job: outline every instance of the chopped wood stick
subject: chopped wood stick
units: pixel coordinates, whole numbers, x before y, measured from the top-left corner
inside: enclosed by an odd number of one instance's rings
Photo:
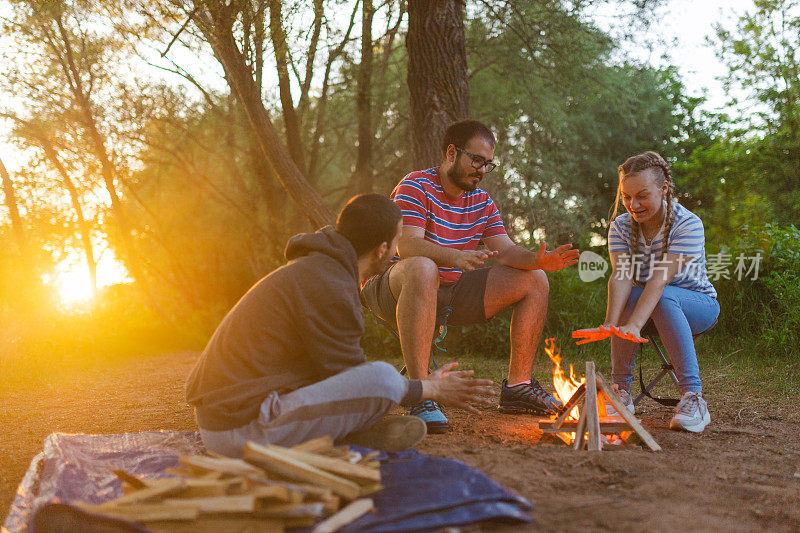
[[[541,431],[546,434],[552,434],[576,432],[578,423],[573,421],[568,421],[563,423],[561,427],[555,428],[544,426],[540,426]],[[621,431],[628,430],[631,428],[627,423],[622,422],[618,423],[600,423],[600,432],[605,434],[618,433]]]
[[[383,490],[383,486],[379,483],[363,485],[360,492],[359,496],[361,497],[369,495]]]
[[[254,484],[267,485],[275,485],[287,488],[293,494],[292,499],[299,498],[298,501],[307,500],[322,500],[334,494],[330,488],[320,486],[301,483],[292,483],[283,481],[273,480],[265,478],[255,478],[247,477],[246,479]]]
[[[297,480],[318,484],[329,488],[339,495],[349,500],[355,499],[360,494],[360,488],[356,483],[311,466],[285,454],[276,452],[270,447],[265,447],[253,442],[246,442],[244,449],[244,456],[248,461],[252,461],[272,472]]]
[[[233,495],[203,498],[179,499],[165,499],[162,503],[172,505],[182,505],[189,504],[198,508],[201,513],[208,514],[243,513],[252,513],[256,508],[256,496],[249,494],[243,495]]]
[[[210,471],[184,467],[172,467],[164,469],[164,472],[175,476],[179,476],[187,478],[204,479],[219,479],[226,475],[225,473],[217,471]]]
[[[562,409],[561,413],[555,420],[555,427],[558,427],[569,415],[572,410],[576,405],[584,399],[586,389],[585,384],[581,384],[573,395]]]
[[[324,504],[320,502],[297,504],[273,504],[257,506],[256,513],[259,517],[274,518],[322,517],[324,513]]]
[[[245,461],[239,459],[206,457],[202,456],[180,456],[178,460],[180,464],[184,466],[201,470],[222,472],[222,473],[236,476],[246,474],[264,476],[265,472],[261,469]]]
[[[339,510],[341,504],[341,500],[337,495],[332,495],[328,497],[321,500],[324,506],[324,514],[328,515],[334,513]]]
[[[373,451],[362,457],[357,464],[367,465],[369,466],[373,463],[380,463],[372,460],[380,455],[381,451]]]
[[[584,442],[583,438],[586,433],[586,410],[585,408],[580,411],[580,416],[577,427],[576,432],[575,440],[573,442],[572,446],[574,450],[582,450]]]
[[[586,390],[584,402],[584,410],[586,411],[587,447],[588,451],[602,451],[602,445],[599,421],[597,385],[595,378],[595,366],[593,361],[587,361],[585,364],[585,384]]]
[[[288,518],[282,518],[281,521],[287,529],[296,528],[303,528],[313,526],[317,519],[316,517],[290,517]]]
[[[143,502],[177,494],[185,490],[187,486],[186,480],[179,478],[164,478],[150,481],[145,488],[126,494],[114,500],[101,504],[102,507],[112,507],[128,505]]]
[[[618,414],[622,416],[631,427],[642,439],[652,451],[659,451],[662,449],[653,438],[639,422],[631,412],[622,403],[618,395],[612,389],[608,387],[600,373],[596,373],[596,381],[599,389],[614,407]]]
[[[331,457],[340,458],[346,458],[351,453],[349,447],[345,445],[341,445],[343,446],[338,446],[333,448],[328,452],[323,454]]]
[[[257,485],[253,487],[252,492],[256,497],[259,502],[284,503],[300,503],[303,499],[303,495],[299,491],[291,490],[283,486],[274,484],[268,485]]]
[[[292,450],[303,451],[313,453],[323,453],[330,452],[333,448],[334,443],[333,438],[329,435],[319,437],[291,447]]]
[[[186,478],[187,487],[185,491],[179,494],[179,498],[198,498],[220,496],[234,494],[240,494],[244,492],[244,480],[240,478],[231,478],[222,480],[198,479]]]
[[[140,503],[135,505],[109,506],[105,505],[92,505],[77,501],[74,505],[87,512],[104,515],[136,522],[184,520],[195,520],[199,515],[199,509],[195,506],[188,504]]]
[[[244,482],[243,478],[231,478],[224,480],[217,480],[187,477],[181,477],[185,482],[186,488],[177,495],[182,498],[186,498],[219,496],[234,493],[241,493]],[[133,486],[127,483],[123,485],[123,493],[129,494],[147,487],[158,487],[164,482],[163,478],[152,480],[139,480],[143,487]]]
[[[344,526],[356,520],[365,514],[374,510],[374,505],[372,499],[360,499],[352,502],[340,511],[320,523],[313,529],[312,533],[332,533]]]
[[[283,521],[260,518],[226,516],[222,517],[202,516],[191,522],[147,522],[147,528],[155,532],[184,533],[217,533],[221,532],[230,533],[283,533],[285,529]]]
[[[374,469],[360,465],[356,465],[340,459],[313,454],[275,446],[268,446],[267,448],[278,454],[293,458],[304,463],[352,480],[359,482],[363,481],[372,483],[380,481],[380,472]]]
[[[118,479],[127,484],[134,489],[142,489],[148,486],[146,482],[139,478],[123,470],[113,470],[113,472]]]
[[[601,428],[615,428],[621,426],[629,429],[630,427],[622,417],[610,416],[600,417],[599,421]],[[554,420],[541,420],[537,423],[540,429],[555,429],[564,428],[567,432],[570,427],[573,431],[577,425],[577,421],[571,420],[564,421],[560,426],[556,426]]]
[[[380,462],[378,461],[368,461],[364,462],[362,461],[356,464],[363,466],[374,469],[379,470],[380,466]]]

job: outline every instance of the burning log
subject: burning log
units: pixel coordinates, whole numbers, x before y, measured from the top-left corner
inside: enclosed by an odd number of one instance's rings
[[[548,420],[539,422],[539,427],[544,433],[553,434],[577,449],[581,449],[585,446],[591,451],[601,451],[603,435],[610,435],[609,439],[624,442],[629,435],[635,432],[651,450],[656,451],[662,449],[629,410],[624,406],[615,392],[608,387],[600,374],[596,372],[594,362],[586,362],[586,375],[579,380],[575,377],[572,364],[567,378],[561,367],[561,357],[555,346],[554,339],[547,339],[545,351],[554,363],[553,380],[556,394],[564,405],[559,415]],[[607,417],[606,402],[611,402],[619,416]]]

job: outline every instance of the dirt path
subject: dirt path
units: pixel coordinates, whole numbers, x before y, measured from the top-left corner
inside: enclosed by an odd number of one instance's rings
[[[668,431],[669,409],[651,406],[640,416],[664,450],[653,454],[635,446],[596,454],[574,451],[557,442],[544,440],[529,417],[499,415],[488,409],[476,418],[449,412],[455,428],[450,434],[428,437],[419,448],[421,452],[457,458],[489,474],[505,486],[528,498],[534,504],[536,521],[528,527],[488,526],[482,529],[568,531],[606,529],[637,531],[700,530],[749,531],[757,530],[800,531],[800,409],[785,405],[780,408],[711,396],[713,424],[700,436]],[[0,503],[3,519],[32,457],[40,451],[44,437],[53,432],[113,433],[162,429],[195,429],[192,413],[183,402],[183,384],[197,356],[194,352],[146,358],[86,373],[68,383],[0,395]]]

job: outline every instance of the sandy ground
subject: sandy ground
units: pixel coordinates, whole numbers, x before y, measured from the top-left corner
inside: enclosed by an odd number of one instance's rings
[[[457,458],[489,474],[510,489],[528,498],[535,506],[533,523],[527,526],[482,525],[479,530],[528,531],[628,530],[640,531],[710,530],[715,531],[800,531],[800,408],[793,406],[771,407],[717,396],[711,402],[713,423],[701,436],[669,431],[670,410],[650,403],[640,417],[664,450],[656,454],[634,445],[596,453],[574,451],[559,442],[543,438],[531,417],[498,415],[492,408],[475,417],[455,411],[448,413],[455,428],[447,434],[427,437],[418,450],[427,453]],[[3,519],[32,457],[41,450],[43,438],[51,432],[115,433],[162,429],[195,429],[192,413],[183,402],[183,383],[198,355],[189,352],[148,358],[87,372],[62,384],[0,394],[0,498]]]

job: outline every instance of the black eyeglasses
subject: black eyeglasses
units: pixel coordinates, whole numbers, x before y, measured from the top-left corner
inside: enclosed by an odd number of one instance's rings
[[[497,166],[497,164],[487,160],[483,157],[479,155],[473,154],[461,148],[456,146],[457,151],[466,155],[471,158],[472,163],[472,167],[478,170],[484,167],[486,173],[492,172]]]

